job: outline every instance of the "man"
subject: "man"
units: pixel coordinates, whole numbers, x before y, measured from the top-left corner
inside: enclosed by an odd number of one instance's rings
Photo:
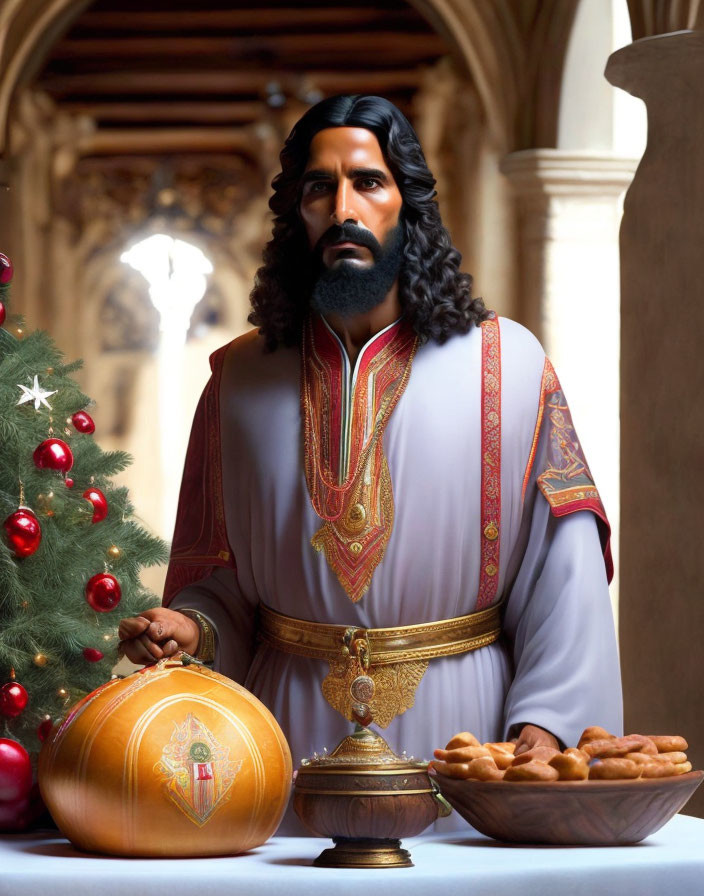
[[[149,662],[181,649],[207,658],[215,634],[215,667],[245,685],[273,711],[291,743],[294,760],[336,745],[354,722],[380,725],[393,748],[427,758],[456,732],[468,729],[485,741],[516,737],[518,752],[540,744],[574,744],[586,724],[621,730],[620,676],[607,585],[608,527],[555,373],[535,339],[515,322],[495,319],[470,292],[470,281],[439,217],[431,175],[412,127],[393,105],[378,97],[342,97],[325,100],[304,114],[285,143],[270,205],[277,218],[252,295],[253,330],[213,355],[213,375],[197,411],[185,469],[164,607],[122,622],[120,634],[125,652],[135,662]]]

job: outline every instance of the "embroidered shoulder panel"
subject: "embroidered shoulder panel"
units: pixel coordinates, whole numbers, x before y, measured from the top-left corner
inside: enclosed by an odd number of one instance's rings
[[[554,515],[559,517],[581,510],[591,510],[600,522],[600,531],[609,581],[614,573],[609,544],[610,530],[604,507],[590,471],[579,439],[574,427],[571,414],[559,382],[550,361],[546,358],[544,367],[539,412],[529,464],[524,481],[524,493],[535,456],[538,443],[542,437],[542,444],[537,485],[549,504]]]

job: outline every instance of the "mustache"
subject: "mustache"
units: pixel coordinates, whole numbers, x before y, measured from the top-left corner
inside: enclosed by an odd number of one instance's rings
[[[315,247],[315,253],[319,258],[324,249],[337,243],[349,241],[370,249],[376,260],[382,252],[381,245],[371,232],[350,222],[345,222],[340,225],[333,225],[322,235]]]

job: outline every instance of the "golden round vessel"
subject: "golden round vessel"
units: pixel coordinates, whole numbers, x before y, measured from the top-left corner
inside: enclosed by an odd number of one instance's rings
[[[280,727],[268,709],[242,686],[185,657],[159,662],[122,679],[111,680],[73,706],[44,743],[39,760],[39,785],[44,800],[60,830],[81,850],[125,856],[196,856],[237,854],[263,844],[277,829],[289,798],[292,773],[290,750]]]
[[[417,835],[439,817],[452,812],[428,774],[428,763],[397,756],[379,735],[357,725],[354,734],[344,738],[331,754],[304,760],[297,772],[294,788],[294,809],[304,824],[317,836],[333,838],[336,846],[323,851],[313,864],[326,867],[412,867],[411,855],[399,844],[402,838]]]

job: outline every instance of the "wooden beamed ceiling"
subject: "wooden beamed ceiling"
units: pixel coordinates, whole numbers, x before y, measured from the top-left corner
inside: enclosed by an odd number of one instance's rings
[[[383,94],[409,112],[411,99],[420,82],[423,70],[451,51],[447,44],[414,8],[402,0],[348,0],[332,5],[324,0],[308,0],[304,6],[294,6],[291,0],[265,0],[265,7],[249,6],[241,0],[170,0],[98,0],[81,15],[54,48],[35,83],[65,111],[90,115],[100,127],[114,129],[237,127],[258,121],[293,97],[308,103],[334,93],[359,92]]]

